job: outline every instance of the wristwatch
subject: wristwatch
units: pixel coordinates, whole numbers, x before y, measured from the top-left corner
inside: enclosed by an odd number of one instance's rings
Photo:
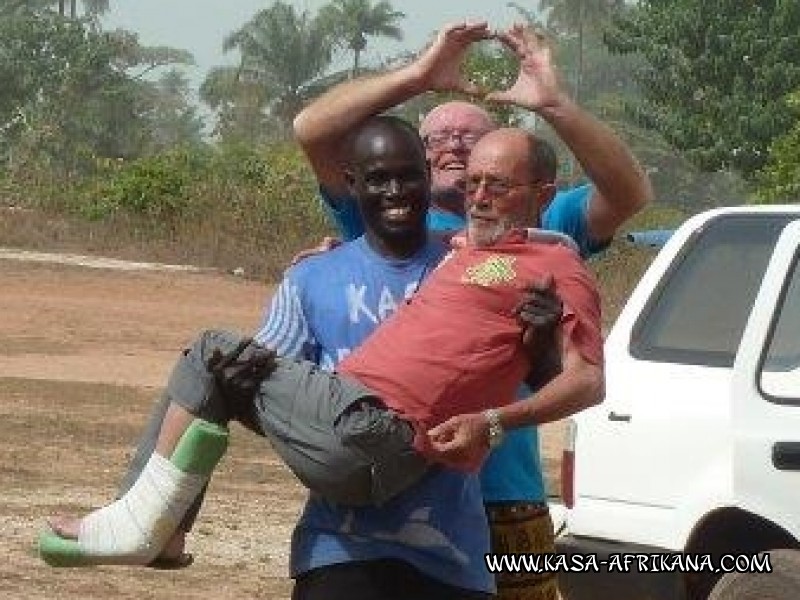
[[[505,432],[500,420],[499,412],[495,408],[491,408],[484,411],[484,415],[488,422],[488,444],[490,449],[495,448],[501,444],[504,437]]]

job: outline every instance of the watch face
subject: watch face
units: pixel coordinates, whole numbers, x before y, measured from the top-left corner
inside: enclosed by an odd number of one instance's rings
[[[502,440],[502,431],[496,424],[491,424],[489,428],[488,434],[489,442],[489,447],[492,448],[499,446]]]
[[[488,444],[490,448],[495,448],[501,444],[504,432],[499,420],[499,416],[495,410],[491,409],[484,412],[488,422]]]

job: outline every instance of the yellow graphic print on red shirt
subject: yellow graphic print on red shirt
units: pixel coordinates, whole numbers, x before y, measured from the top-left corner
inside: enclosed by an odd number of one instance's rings
[[[513,281],[517,275],[513,268],[516,257],[495,254],[489,256],[486,260],[479,264],[467,268],[461,279],[462,283],[469,283],[487,287]]]

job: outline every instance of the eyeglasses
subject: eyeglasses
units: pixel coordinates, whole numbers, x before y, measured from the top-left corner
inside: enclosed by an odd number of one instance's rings
[[[423,139],[424,143],[430,148],[435,149],[440,149],[446,146],[449,142],[458,140],[465,147],[471,149],[483,135],[483,132],[444,130],[440,130],[426,135]]]
[[[492,178],[484,176],[480,177],[475,176],[467,179],[465,185],[466,194],[475,194],[483,184],[485,192],[493,196],[499,197],[507,195],[511,190],[521,187],[536,185],[536,182],[530,182],[516,183],[503,179]]]

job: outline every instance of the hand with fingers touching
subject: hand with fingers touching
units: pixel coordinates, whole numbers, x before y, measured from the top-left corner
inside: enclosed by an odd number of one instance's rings
[[[463,469],[464,465],[468,464],[473,470],[477,470],[485,459],[489,452],[489,423],[486,416],[481,413],[469,413],[452,417],[427,431],[427,444],[435,461],[448,466],[455,466]]]
[[[533,389],[537,389],[546,383],[561,371],[561,344],[559,327],[563,314],[563,304],[556,291],[553,276],[549,274],[542,279],[533,283],[527,288],[515,311],[522,328],[522,342],[528,353],[531,369],[525,382]]]
[[[519,73],[515,82],[508,90],[492,92],[486,96],[487,100],[504,104],[512,104],[535,111],[556,107],[570,100],[560,84],[558,75],[552,62],[552,52],[544,31],[517,24],[507,31],[497,33],[496,38],[500,41],[519,58]]]
[[[465,93],[469,95],[479,95],[484,93],[477,85],[466,78],[462,70],[463,60],[470,45],[481,40],[489,39],[493,36],[486,22],[480,22],[470,23],[467,22],[449,25],[440,30],[432,44],[422,52],[414,63],[419,72],[418,78],[422,85],[423,89],[433,91],[456,91]]]

